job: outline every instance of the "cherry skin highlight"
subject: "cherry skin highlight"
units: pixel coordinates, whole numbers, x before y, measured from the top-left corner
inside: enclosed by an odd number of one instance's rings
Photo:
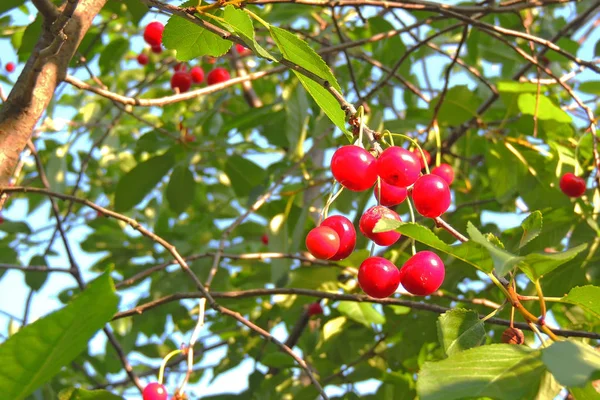
[[[145,54],[140,54],[137,56],[137,60],[140,65],[147,65],[149,61],[149,57]]]
[[[394,264],[385,258],[379,257],[369,257],[363,261],[359,268],[358,277],[358,282],[362,290],[368,295],[375,298],[384,298],[389,296],[395,292],[399,285],[400,281],[400,272]]]
[[[156,382],[152,382],[145,387],[142,394],[144,400],[167,400],[167,392],[166,388],[162,385]]]
[[[164,26],[161,22],[153,21],[146,26],[143,36],[145,41],[152,47],[156,47],[162,45],[162,37]]]
[[[377,172],[380,178],[387,183],[396,186],[407,187],[413,184],[419,177],[421,169],[421,163],[415,154],[403,148],[397,146],[393,146],[384,150],[377,160]]]
[[[430,251],[422,251],[417,253],[413,256],[404,264],[400,270],[400,283],[410,294],[424,296],[429,295],[437,291],[442,284],[445,276],[445,268],[441,259],[434,253]]]
[[[309,305],[307,311],[308,316],[320,315],[323,314],[323,309],[320,303],[318,302],[316,302]]]
[[[12,62],[8,62],[5,67],[6,71],[10,73],[14,71],[16,67],[14,63]]]
[[[368,238],[380,246],[389,246],[395,243],[401,236],[401,234],[395,231],[390,231],[375,233],[373,231],[378,221],[383,218],[401,221],[399,215],[395,212],[383,206],[374,206],[369,209],[361,216],[359,224],[360,231]]]
[[[585,193],[586,189],[586,183],[584,179],[573,174],[574,173],[566,173],[561,177],[559,185],[563,193],[570,197],[576,198],[581,196]]]
[[[356,243],[356,231],[351,221],[343,216],[338,215],[334,216],[331,216],[325,219],[320,225],[332,228],[338,235],[340,242],[339,248],[335,255],[329,258],[331,260],[341,260],[347,258],[354,250]]]
[[[439,176],[445,180],[449,186],[453,183],[455,176],[454,172],[452,168],[449,164],[442,163],[431,171],[431,173]]]
[[[228,81],[230,79],[230,75],[228,71],[224,68],[220,67],[218,67],[209,72],[207,76],[207,82],[210,86],[211,85]]]
[[[407,195],[407,189],[402,187],[394,186],[387,183],[382,180],[379,181],[381,185],[377,184],[375,185],[374,192],[375,198],[379,201],[382,206],[390,207],[395,206],[402,203],[406,199]],[[378,187],[381,186],[381,189]]]
[[[437,175],[429,174],[421,177],[416,181],[412,191],[412,196],[415,208],[420,214],[426,217],[433,218],[439,217],[449,208],[451,201],[451,196],[449,187],[445,180]]]
[[[338,234],[332,228],[325,226],[320,226],[312,229],[308,234],[306,238],[306,246],[310,253],[316,258],[325,260],[329,259],[335,255],[339,249],[340,245],[340,240]]]
[[[421,166],[421,169],[425,169],[425,165],[430,165],[431,161],[431,157],[430,153],[426,150],[422,149],[425,156],[425,159],[426,163],[424,163],[423,158],[420,151],[419,152],[418,148],[415,148],[410,151],[418,158]]]
[[[178,71],[180,72],[175,72],[171,79],[171,87],[174,91],[177,87],[180,93],[186,92],[190,89],[192,82],[192,78],[189,73],[182,71]]]
[[[346,145],[337,149],[334,154],[331,161],[331,170],[334,177],[341,185],[350,190],[359,192],[371,188],[375,183],[377,179],[377,174],[376,159],[367,151],[361,147],[352,145]]]
[[[203,82],[204,80],[204,72],[199,66],[195,66],[191,68],[190,73],[193,82],[197,84]]]

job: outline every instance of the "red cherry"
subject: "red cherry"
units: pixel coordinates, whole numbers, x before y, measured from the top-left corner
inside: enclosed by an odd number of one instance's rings
[[[429,174],[421,177],[416,181],[412,190],[412,196],[415,208],[420,214],[426,217],[433,218],[439,217],[449,208],[451,201],[451,196],[449,187],[445,180],[437,175]]]
[[[16,67],[14,63],[12,62],[8,62],[5,67],[6,71],[9,72],[9,73],[14,71]]]
[[[570,197],[576,198],[581,196],[585,193],[586,189],[586,183],[584,179],[573,174],[574,173],[566,173],[561,177],[559,185],[563,193]]]
[[[320,303],[318,302],[316,302],[309,305],[307,311],[308,316],[320,315],[323,314],[323,309]]]
[[[420,175],[421,165],[418,158],[411,152],[401,147],[393,146],[384,150],[377,160],[377,172],[381,179],[387,183],[396,186],[407,187],[413,184]]]
[[[395,292],[399,285],[400,281],[400,272],[394,264],[385,258],[379,257],[369,257],[363,261],[359,268],[358,277],[358,282],[362,290],[368,295],[375,298],[384,298],[389,296]]]
[[[339,249],[340,245],[340,240],[338,234],[332,228],[325,226],[320,226],[312,229],[308,234],[306,238],[306,246],[309,251],[315,258],[324,260],[329,259],[335,255]]]
[[[406,199],[407,195],[407,189],[402,187],[394,186],[387,183],[380,179],[381,186],[381,190],[379,190],[379,184],[375,184],[374,193],[375,197],[383,206],[390,207],[400,204]]]
[[[451,185],[454,180],[455,176],[454,172],[452,168],[449,164],[442,163],[431,171],[431,173],[437,175],[441,177],[446,181],[448,185]]]
[[[417,253],[413,256],[404,264],[400,270],[400,281],[403,287],[411,294],[423,296],[430,295],[439,289],[443,282],[445,274],[445,269],[442,260],[434,253],[430,251],[422,251]]]
[[[269,238],[267,234],[263,234],[261,238],[261,240],[264,245],[268,245],[269,243]]]
[[[211,85],[224,82],[229,80],[230,79],[230,75],[228,71],[224,68],[220,67],[218,67],[209,72],[207,76],[207,82],[210,86]]]
[[[152,382],[145,387],[142,394],[144,400],[167,400],[167,392],[166,388],[162,385],[156,382]]]
[[[248,51],[248,50],[245,46],[236,43],[235,46],[235,48],[238,54],[241,55]]]
[[[149,57],[145,54],[140,54],[137,56],[137,60],[140,65],[147,65],[149,61]]]
[[[325,219],[321,224],[321,226],[331,227],[337,234],[340,240],[340,245],[338,250],[335,255],[329,258],[331,260],[341,260],[347,258],[354,250],[356,242],[356,231],[351,221],[343,216],[337,215],[335,216],[331,216]]]
[[[159,46],[153,46],[151,47],[151,51],[156,54],[158,54],[162,53],[162,49],[161,45],[157,45]]]
[[[207,56],[205,60],[208,64],[215,64],[217,60],[217,58],[209,56]]]
[[[192,78],[190,74],[186,72],[180,71],[179,72],[175,72],[171,79],[171,87],[174,91],[177,87],[180,93],[186,92],[190,89],[192,82]]]
[[[191,68],[190,73],[193,82],[197,84],[203,82],[204,78],[204,72],[199,66],[195,66]]]
[[[397,213],[383,206],[374,206],[367,210],[361,217],[359,223],[359,227],[364,236],[365,236],[380,246],[389,246],[395,243],[402,235],[394,230],[385,232],[373,233],[373,229],[378,221],[383,218],[388,219],[393,219],[398,221],[402,221]]]
[[[154,47],[160,46],[162,43],[162,37],[164,26],[161,22],[153,21],[146,26],[143,36],[145,41],[151,46]]]
[[[186,72],[187,70],[187,65],[184,63],[178,63],[174,65],[174,71],[177,72]]]
[[[341,185],[352,191],[363,191],[372,187],[375,183],[377,179],[376,159],[367,151],[361,147],[352,145],[347,145],[341,147],[335,151],[331,161],[331,170],[334,177]]]
[[[194,135],[190,134],[186,134],[185,136],[184,134],[183,140],[188,143],[191,143],[196,141],[196,137]]]
[[[1,215],[0,217],[0,224],[4,223],[5,220],[4,219]]]
[[[427,150],[423,149],[422,150],[425,156],[425,158],[426,164],[424,163],[423,158],[418,148],[415,148],[410,151],[418,158],[421,166],[421,169],[424,169],[426,165],[430,165],[431,161],[431,156],[429,152]]]

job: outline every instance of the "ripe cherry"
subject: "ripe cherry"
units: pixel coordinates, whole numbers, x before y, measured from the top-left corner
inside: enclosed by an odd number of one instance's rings
[[[309,251],[315,258],[324,260],[329,259],[335,255],[339,249],[340,245],[340,240],[338,235],[333,228],[325,226],[320,226],[312,229],[308,234],[306,238],[306,246]]]
[[[244,46],[240,44],[235,44],[235,48],[237,52],[239,55],[243,55],[244,53],[248,51],[248,49]]]
[[[12,62],[8,62],[5,67],[6,71],[10,73],[14,71],[16,67],[14,63]]]
[[[445,180],[437,175],[429,174],[421,177],[416,181],[412,191],[412,196],[416,210],[423,216],[431,218],[435,218],[441,215],[449,208],[451,201],[451,196],[449,187]]]
[[[395,243],[401,236],[401,234],[393,230],[384,232],[374,233],[373,231],[378,221],[383,218],[388,219],[393,219],[398,221],[402,221],[397,213],[383,206],[374,206],[367,210],[361,217],[359,223],[359,227],[364,236],[365,236],[380,246],[389,246]]]
[[[207,76],[207,82],[210,86],[211,85],[228,81],[230,79],[230,75],[228,71],[224,68],[220,67],[218,67],[209,72]]]
[[[445,269],[442,260],[434,253],[430,251],[422,251],[417,253],[413,256],[404,264],[400,270],[400,281],[403,286],[410,294],[424,296],[429,295],[437,291],[442,284],[445,276]]]
[[[584,179],[573,174],[569,172],[570,173],[566,173],[561,177],[559,185],[563,193],[570,197],[576,198],[581,196],[585,193],[586,187],[586,183]]]
[[[307,311],[308,316],[320,315],[323,314],[323,309],[320,303],[318,302],[316,302],[309,305]]]
[[[424,169],[426,165],[430,165],[431,161],[431,156],[429,152],[427,150],[423,149],[422,150],[424,154],[426,163],[423,160],[421,153],[418,148],[415,148],[410,151],[418,158],[421,166],[421,169]]]
[[[386,259],[381,257],[369,257],[363,261],[359,268],[358,277],[358,282],[362,290],[368,295],[375,298],[384,298],[389,296],[395,292],[399,285],[400,281],[400,273],[398,269],[393,263]]]
[[[441,177],[446,181],[449,186],[453,183],[455,176],[454,172],[452,168],[449,164],[443,163],[431,170],[431,173],[437,175]]]
[[[187,143],[192,143],[196,141],[196,137],[192,134],[187,133],[183,136],[183,140]]]
[[[158,54],[162,53],[162,46],[160,45],[156,46],[152,46],[151,48],[151,51],[156,54]]]
[[[204,78],[204,71],[199,66],[195,66],[191,68],[190,73],[193,82],[197,84],[203,82]]]
[[[160,46],[162,43],[162,37],[164,26],[161,22],[157,21],[153,21],[146,26],[143,36],[145,41],[151,46],[154,47]]]
[[[181,62],[174,65],[174,71],[177,72],[186,72],[187,70],[187,66],[185,63],[181,63]]]
[[[145,387],[142,394],[144,400],[167,400],[167,392],[166,388],[162,385],[156,382],[152,382]]]
[[[192,83],[192,78],[190,74],[186,72],[181,71],[175,72],[171,79],[171,87],[174,91],[177,87],[179,89],[179,93],[187,92],[190,88]]]
[[[420,174],[421,164],[415,154],[401,147],[393,146],[384,150],[377,160],[377,172],[381,179],[387,183],[395,186],[406,187],[410,186],[416,181]]]
[[[269,236],[267,234],[263,234],[261,238],[261,242],[265,245],[268,245],[269,243]]]
[[[335,255],[329,258],[331,260],[341,260],[347,258],[354,250],[356,242],[356,231],[351,221],[343,216],[338,215],[334,216],[331,216],[325,219],[320,225],[332,228],[338,235],[340,242],[339,248]]]
[[[137,60],[140,65],[147,65],[149,61],[149,57],[145,54],[140,54],[137,56]]]
[[[390,207],[400,204],[406,199],[407,195],[407,189],[402,187],[391,185],[387,183],[380,179],[380,184],[376,184],[374,189],[374,193],[375,197],[383,206]],[[379,186],[382,188],[379,191]]]
[[[337,149],[334,154],[331,161],[331,170],[334,177],[341,185],[352,191],[363,191],[372,187],[375,183],[377,179],[377,172],[376,159],[367,151],[362,147],[351,145],[346,145]]]

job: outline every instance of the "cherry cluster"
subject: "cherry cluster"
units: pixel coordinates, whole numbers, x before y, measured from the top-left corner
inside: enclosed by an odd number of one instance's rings
[[[449,208],[451,201],[449,185],[454,181],[454,173],[450,165],[442,164],[434,168],[430,174],[421,172],[432,159],[427,151],[417,149],[410,151],[398,146],[392,146],[384,150],[377,158],[363,148],[355,145],[346,145],[335,151],[331,163],[331,170],[334,177],[343,187],[352,191],[361,192],[374,187],[374,194],[379,204],[367,210],[360,218],[359,227],[362,234],[376,244],[382,246],[390,246],[398,241],[402,234],[395,231],[374,232],[376,224],[382,219],[401,220],[400,216],[390,208],[399,205],[410,196],[417,212],[426,217],[437,218]],[[420,251],[415,254],[399,269],[391,262],[383,257],[371,256],[364,260],[360,266],[358,274],[358,283],[365,293],[376,298],[384,298],[394,293],[400,284],[411,294],[426,296],[438,290],[444,280],[445,270],[442,260],[432,251]],[[306,247],[315,258],[328,260],[340,260],[349,256],[354,249],[356,242],[356,232],[351,222],[345,217],[337,215],[324,219],[319,226],[311,230],[306,237]]]
[[[205,78],[204,70],[199,66],[194,66],[188,71],[187,65],[183,63],[179,63],[174,68],[174,72],[170,82],[172,89],[181,93],[187,92],[191,88],[192,84],[199,84],[203,82]],[[162,53],[162,36],[164,29],[164,25],[158,21],[153,21],[146,26],[143,36],[145,41],[150,45],[152,52],[157,53]],[[211,85],[224,82],[230,80],[230,75],[227,69],[220,67],[216,67],[207,74],[206,79],[207,83]],[[149,61],[148,54],[142,53],[138,55],[137,60],[140,65],[147,65]],[[243,45],[236,44],[236,51],[240,54],[245,54],[248,50]]]

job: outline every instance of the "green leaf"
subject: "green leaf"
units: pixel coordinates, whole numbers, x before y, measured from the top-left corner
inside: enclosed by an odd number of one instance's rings
[[[338,311],[349,318],[370,328],[372,324],[383,324],[386,320],[384,316],[374,309],[374,305],[370,303],[362,303],[347,301],[341,301],[338,306]]]
[[[42,30],[42,23],[43,19],[41,15],[38,15],[34,21],[25,29],[18,51],[18,58],[20,62],[25,62],[30,57],[33,50],[40,37]]]
[[[58,395],[58,400],[122,400],[123,398],[119,396],[113,394],[105,390],[87,390],[79,388],[69,388],[61,391]]]
[[[265,356],[260,362],[265,365],[269,367],[281,368],[294,366],[295,364],[294,360],[288,355],[280,352],[270,353]]]
[[[148,13],[148,8],[145,4],[138,0],[123,0],[127,8],[132,17],[131,21],[138,26],[141,19]]]
[[[541,233],[542,229],[542,215],[540,211],[534,211],[522,222],[521,226],[523,230],[523,234],[519,244],[519,248],[521,248],[534,239]]]
[[[565,252],[551,253],[532,253],[520,259],[518,266],[533,282],[539,279],[544,275],[547,274],[555,269],[571,260],[587,248],[587,244],[582,244]]]
[[[323,327],[323,339],[326,341],[337,334],[340,333],[348,318],[341,316],[327,321]]]
[[[41,288],[46,281],[49,274],[45,272],[25,272],[25,282],[32,290],[37,291]],[[40,266],[47,265],[45,257],[37,255],[31,258],[29,265]]]
[[[264,58],[275,61],[275,58],[258,43],[255,39],[255,33],[253,24],[251,18],[245,12],[240,9],[238,9],[231,5],[225,6],[223,17],[227,24],[228,29],[242,38],[245,45],[254,51],[254,53]]]
[[[116,212],[127,211],[142,201],[149,192],[155,187],[174,165],[175,159],[172,153],[168,152],[162,155],[154,157],[140,163],[122,177],[117,184],[115,196],[115,208]]]
[[[195,58],[206,55],[216,57],[222,56],[228,51],[232,44],[232,42],[224,39],[202,27],[177,16],[172,16],[165,26],[163,33],[163,43],[166,48],[176,50],[177,52],[176,56],[179,61],[188,61]]]
[[[426,362],[421,369],[417,379],[417,391],[420,400],[448,400],[468,398],[490,397],[496,400],[528,400],[534,398],[545,370],[544,365],[540,358],[540,352],[524,346],[518,346],[506,344],[496,344],[477,347],[457,353],[442,361],[436,362]]]
[[[593,382],[590,382],[582,388],[574,387],[568,389],[571,395],[577,400],[598,400],[599,396],[598,392],[594,386]]]
[[[7,11],[25,4],[25,0],[2,0],[0,3],[0,14],[1,14]]]
[[[445,125],[459,125],[477,116],[477,110],[481,102],[477,97],[474,92],[464,85],[449,88],[445,96],[437,116],[439,123]],[[441,96],[438,96],[429,103],[429,109],[433,112]]]
[[[473,347],[479,346],[484,343],[486,334],[483,323],[475,311],[463,309],[454,309],[439,316],[437,323],[438,333],[439,340],[447,356],[451,356],[454,354]]]
[[[588,81],[580,84],[578,89],[583,92],[590,94],[596,95],[600,95],[600,81]]]
[[[540,94],[537,107],[537,116],[539,120],[554,120],[556,121],[569,123],[573,120],[568,114],[557,105],[552,102],[549,98]],[[532,115],[536,115],[536,94],[524,93],[518,97],[518,105],[519,109],[523,114]]]
[[[283,29],[274,26],[270,26],[270,33],[285,59],[289,60],[325,80],[334,88],[341,93],[341,89],[336,79],[331,70],[319,55],[304,41],[293,34]],[[333,95],[318,83],[298,72],[294,70],[294,72],[305,88],[330,119],[335,124],[343,131],[345,131],[345,115],[338,102]]]
[[[596,372],[600,370],[600,354],[592,346],[571,340],[558,341],[546,348],[542,349],[542,360],[548,369],[562,386],[584,387]]]
[[[488,252],[483,246],[471,241],[452,246],[447,244],[440,239],[429,229],[421,225],[414,223],[404,223],[396,220],[384,219],[380,219],[374,228],[374,232],[381,232],[389,230],[396,230],[404,235],[435,249],[454,257],[484,272],[491,272],[493,268],[492,260]]]
[[[521,259],[521,258],[502,249],[489,242],[487,238],[481,234],[473,224],[469,221],[467,225],[467,232],[472,240],[487,249],[493,261],[496,272],[501,276],[506,275]]]
[[[568,294],[561,299],[562,302],[576,305],[600,318],[600,287],[590,285],[572,288]]]
[[[66,306],[24,327],[0,346],[0,391],[5,398],[16,400],[22,399],[49,380],[87,348],[87,344],[91,337],[109,321],[117,310],[118,300],[110,274],[106,272],[95,280]]]
[[[231,182],[233,189],[237,196],[244,197],[248,196],[253,190],[264,182],[267,173],[258,165],[244,157],[237,155],[232,155],[227,159],[224,170]]]
[[[115,65],[118,65],[120,61],[129,49],[129,40],[122,38],[117,39],[113,40],[105,47],[100,56],[98,63],[101,73],[101,75],[110,75],[114,74],[115,70]]]
[[[187,208],[193,202],[196,188],[195,187],[196,183],[192,173],[187,166],[181,166],[175,167],[171,174],[169,182],[166,191],[166,196],[171,209],[178,214],[183,213]]]
[[[505,81],[501,81],[496,84],[497,90],[502,93],[537,93],[538,85],[534,83],[526,82]],[[548,89],[543,86],[540,88],[542,92]]]

